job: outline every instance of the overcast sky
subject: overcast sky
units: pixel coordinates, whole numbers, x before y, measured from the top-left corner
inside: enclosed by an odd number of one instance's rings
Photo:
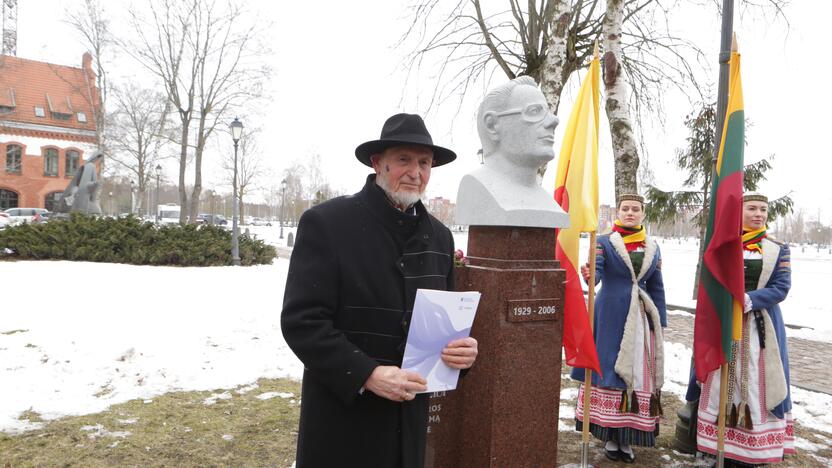
[[[425,113],[434,82],[428,80],[429,70],[409,80],[401,65],[407,49],[394,47],[407,25],[409,0],[365,0],[358,2],[327,0],[313,3],[294,1],[248,1],[247,6],[260,11],[260,17],[274,25],[270,28],[274,77],[268,85],[272,99],[261,108],[262,116],[253,116],[244,124],[263,128],[261,146],[268,164],[276,175],[294,161],[319,153],[325,174],[333,184],[348,193],[359,189],[368,170],[354,159],[354,148],[364,141],[377,138],[384,119],[397,112]],[[826,22],[832,14],[832,3],[796,1],[787,10],[789,28],[781,21],[772,24],[758,17],[736,15],[735,26],[743,59],[743,80],[746,117],[753,123],[747,132],[746,162],[752,162],[775,153],[774,170],[762,188],[772,198],[791,192],[799,207],[804,207],[809,220],[820,216],[825,223],[832,222],[832,192],[829,188],[832,163],[828,142],[831,101],[827,83],[832,67],[819,51],[827,49]],[[436,143],[457,151],[458,161],[434,171],[427,194],[455,199],[459,178],[477,167],[476,151],[480,148],[474,122],[474,106],[487,89],[483,83],[459,110],[455,100],[433,107],[425,118]],[[19,57],[78,66],[83,50],[75,32],[61,21],[67,8],[75,7],[81,0],[19,1],[18,48]],[[681,95],[668,93],[663,127],[648,128],[641,132],[658,185],[665,189],[679,188],[683,177],[673,166],[672,157],[686,136],[682,120],[693,109]],[[716,8],[702,7],[674,11],[673,32],[696,42],[713,62],[709,69],[703,68],[699,79],[716,87],[719,22]],[[602,121],[599,161],[602,203],[613,201],[612,159],[607,124]],[[559,113],[562,124],[557,130],[555,147],[558,151],[580,73],[564,94]],[[230,142],[215,144],[205,164],[209,183],[220,184],[218,151],[230,149]],[[118,23],[128,0],[109,0],[104,4],[117,23],[114,30],[121,34],[128,29]],[[128,59],[119,60],[113,77],[142,73]],[[552,190],[556,161],[552,161],[543,187]],[[173,162],[165,169],[172,178],[177,170]],[[492,86],[505,80],[496,74]]]

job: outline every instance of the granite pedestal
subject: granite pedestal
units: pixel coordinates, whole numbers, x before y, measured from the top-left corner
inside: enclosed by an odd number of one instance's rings
[[[468,467],[557,466],[558,417],[561,373],[562,314],[564,273],[555,259],[555,229],[488,226],[471,226],[468,241],[469,266],[456,268],[456,290],[479,290],[482,294],[472,333],[479,343],[480,352],[475,365],[460,382],[457,390],[433,395],[430,406],[426,466],[438,468],[451,467]]]

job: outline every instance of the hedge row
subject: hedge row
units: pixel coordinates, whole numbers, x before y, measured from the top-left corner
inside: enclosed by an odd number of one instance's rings
[[[100,218],[73,213],[68,219],[56,219],[40,224],[24,224],[0,230],[0,256],[22,259],[87,261],[144,265],[205,266],[231,265],[231,232],[220,227],[208,225],[167,225],[159,227],[134,217],[118,218]],[[269,264],[277,256],[275,247],[241,234],[239,238],[240,257],[242,265]]]

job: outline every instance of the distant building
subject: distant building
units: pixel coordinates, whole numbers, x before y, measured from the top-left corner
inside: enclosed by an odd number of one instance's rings
[[[612,228],[612,226],[616,218],[616,210],[614,206],[607,205],[602,203],[599,207],[599,218],[598,233],[603,234],[609,232]]]
[[[0,165],[0,210],[12,207],[38,207],[53,210],[70,180],[86,159],[90,158],[97,147],[95,116],[100,101],[91,57],[88,53],[83,55],[81,68],[77,68],[29,60],[7,55],[0,55]]]
[[[448,199],[441,197],[434,197],[436,198],[429,199],[427,205],[427,210],[435,217],[447,226],[452,226],[454,222],[455,204]]]

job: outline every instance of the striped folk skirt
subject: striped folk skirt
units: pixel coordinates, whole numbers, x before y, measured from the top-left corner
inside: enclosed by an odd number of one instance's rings
[[[631,445],[651,447],[655,446],[655,440],[659,433],[659,416],[650,416],[650,406],[651,392],[634,391],[638,404],[638,413],[620,411],[622,400],[622,389],[601,388],[593,386],[591,390],[590,401],[590,432],[598,439],[602,441],[613,440]],[[583,401],[585,388],[582,383],[579,390],[576,414],[576,430],[583,431]]]
[[[750,419],[750,425],[740,421],[736,425],[726,424],[724,447],[726,458],[749,464],[777,463],[783,460],[784,455],[795,453],[794,436],[794,419],[788,411],[781,420],[766,408],[771,407],[766,400],[766,376],[765,355],[758,339],[757,322],[747,314],[743,317],[744,323],[741,345],[735,348],[730,366],[734,368],[733,381],[729,381],[729,401],[737,408],[749,409],[744,419]],[[712,454],[717,454],[719,401],[720,395],[720,369],[710,373],[702,386],[698,415],[697,434],[697,447],[699,451]]]

